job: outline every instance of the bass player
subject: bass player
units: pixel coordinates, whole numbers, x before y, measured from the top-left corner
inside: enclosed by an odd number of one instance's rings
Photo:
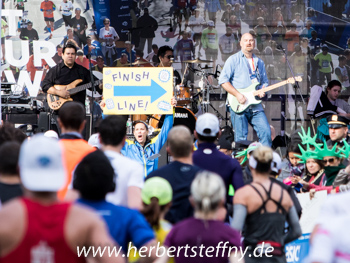
[[[260,89],[268,86],[268,81],[264,63],[264,62],[252,53],[255,47],[255,39],[251,34],[247,33],[242,35],[241,42],[240,40],[241,51],[229,57],[226,62],[219,78],[219,82],[226,91],[237,99],[239,104],[245,104],[247,99],[240,91],[240,89],[244,89],[255,83],[260,83],[257,89]],[[260,142],[264,145],[271,146],[271,132],[269,124],[261,104],[251,105],[246,109],[240,113],[236,113],[237,109],[230,106],[231,121],[235,132],[235,141],[246,140],[248,133],[248,123],[252,126],[257,133]],[[259,92],[258,95],[261,99],[265,96],[265,92]]]
[[[83,90],[71,96],[69,91],[65,89],[58,89],[53,86],[56,85],[67,85],[73,82],[78,79],[80,79],[83,81],[78,85],[86,84],[90,83],[90,73],[87,69],[82,66],[75,63],[76,57],[77,48],[72,44],[68,43],[63,49],[62,57],[63,61],[50,69],[42,83],[42,88],[43,92],[50,94],[56,95],[62,98],[66,99],[70,98],[85,105],[86,91],[87,90]],[[97,88],[98,93],[102,93],[101,89]]]

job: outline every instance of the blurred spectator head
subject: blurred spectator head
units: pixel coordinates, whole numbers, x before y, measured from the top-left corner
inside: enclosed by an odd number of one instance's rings
[[[110,24],[110,19],[108,18],[106,18],[103,20],[103,24],[106,26]]]
[[[128,61],[128,55],[126,53],[122,53],[120,58],[120,62],[123,64],[126,64]]]
[[[81,9],[80,8],[76,8],[75,11],[76,16],[80,16],[81,12]]]
[[[257,20],[258,21],[258,25],[264,25],[264,18],[262,17],[258,17]]]
[[[104,200],[107,193],[115,191],[116,185],[116,175],[112,166],[109,160],[103,152],[99,150],[97,150],[84,157],[82,161],[78,165],[74,171],[73,188],[79,191],[81,195],[84,199],[97,201]]]
[[[214,22],[215,21],[209,20],[207,23],[207,24],[209,28],[209,29],[213,29],[215,25]]]
[[[294,47],[294,51],[298,53],[301,53],[301,48],[299,44],[296,44]]]
[[[309,28],[311,27],[312,23],[312,21],[311,20],[307,20],[305,26]]]
[[[4,124],[0,126],[0,145],[8,141],[15,141],[21,144],[27,137],[22,131],[14,127],[15,126],[11,123],[5,122]]]
[[[325,44],[322,46],[322,50],[323,54],[327,54],[329,50],[328,46]]]
[[[175,158],[181,158],[190,157],[193,149],[193,141],[192,136],[190,131],[187,127],[182,125],[180,125],[173,127],[170,131],[168,137],[168,143],[167,152],[173,156]]]
[[[350,59],[350,49],[346,49],[344,52],[345,57],[348,59]]]
[[[125,47],[128,52],[131,50],[131,42],[129,41],[125,41]]]
[[[144,52],[142,50],[138,49],[135,50],[136,54],[136,57],[139,58],[143,58],[144,54]]]
[[[100,141],[102,145],[109,145],[114,146],[123,145],[126,134],[126,122],[124,118],[122,116],[118,115],[110,115],[106,117],[106,118],[102,120],[99,126],[99,131]]]
[[[218,175],[212,172],[207,171],[203,171],[198,173],[193,181],[191,185],[191,198],[190,196],[191,203],[193,203],[196,211],[200,211],[205,214],[209,214],[211,212],[215,212],[220,206],[224,204],[225,201],[226,191],[225,185],[222,178]]]
[[[84,129],[85,123],[85,115],[86,115],[84,106],[81,103],[73,101],[69,101],[65,103],[64,103],[62,107],[60,109],[58,113],[59,118],[58,119],[59,124],[61,128],[65,128],[64,129],[73,131],[80,132]]]
[[[226,27],[226,35],[228,36],[232,35],[232,28],[230,27]]]
[[[63,48],[64,47],[60,44],[56,46],[56,50],[58,55],[61,56],[62,56]]]
[[[158,52],[158,45],[154,44],[152,44],[152,49],[155,54],[159,53]]]
[[[96,60],[97,64],[97,65],[101,67],[104,63],[104,60],[102,56],[97,56]]]

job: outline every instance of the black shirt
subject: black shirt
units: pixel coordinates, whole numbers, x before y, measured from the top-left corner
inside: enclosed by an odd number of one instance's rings
[[[85,30],[86,26],[88,25],[86,19],[84,17],[80,16],[80,17],[78,20],[75,16],[72,20],[72,25],[74,29],[77,28],[78,30],[76,33],[74,30],[75,34],[76,34],[80,37],[81,36],[79,36],[81,31]],[[84,34],[85,35],[86,31]]]
[[[0,198],[1,204],[3,204],[10,200],[14,198],[19,197],[23,195],[22,189],[20,184],[8,184],[0,182]]]
[[[39,40],[38,34],[36,30],[34,29],[29,30],[26,28],[22,28],[20,35],[20,39],[24,40],[28,40],[30,41],[35,40]]]
[[[173,194],[172,205],[169,210],[165,216],[165,219],[174,224],[180,221],[189,217],[193,216],[193,208],[189,201],[189,197],[191,193],[191,184],[194,179],[196,175],[201,169],[199,167],[186,164],[176,161],[174,161],[168,165],[160,168],[152,172],[147,176],[146,181],[150,178],[158,176],[163,178],[167,180],[170,184],[173,190]]]
[[[75,63],[72,68],[68,68],[63,61],[49,70],[45,78],[42,83],[42,88],[43,92],[47,93],[48,89],[56,84],[59,85],[67,85],[74,81],[78,79],[84,80],[79,84],[79,86],[90,82],[90,73],[87,69],[82,66]],[[72,96],[73,101],[78,101],[85,105],[86,90],[83,90]]]

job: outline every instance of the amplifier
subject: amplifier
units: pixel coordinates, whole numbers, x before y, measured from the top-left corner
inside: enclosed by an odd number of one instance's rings
[[[20,113],[13,114],[9,113],[11,114],[4,114],[4,120],[16,124],[37,124],[38,122],[38,115],[36,114],[18,114]]]

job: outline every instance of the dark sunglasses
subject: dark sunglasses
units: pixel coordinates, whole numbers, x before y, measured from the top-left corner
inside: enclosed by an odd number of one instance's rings
[[[171,58],[175,58],[174,57],[173,55],[164,56],[170,60]]]
[[[326,166],[327,163],[332,164],[334,163],[335,159],[336,158],[331,158],[329,159],[323,160],[323,162]]]

